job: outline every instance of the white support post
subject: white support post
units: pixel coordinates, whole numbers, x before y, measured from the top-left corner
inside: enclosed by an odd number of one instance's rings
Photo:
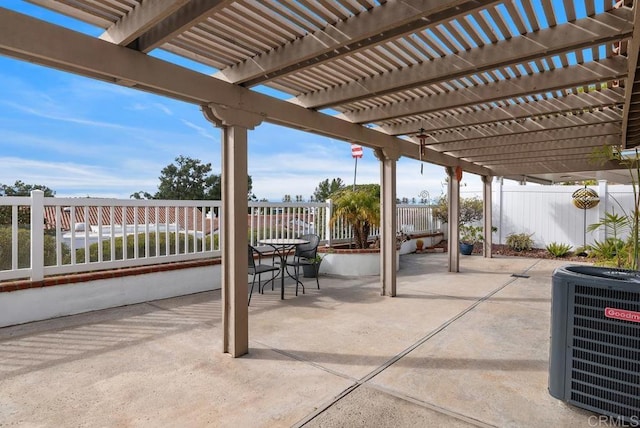
[[[447,194],[448,198],[448,256],[449,272],[459,272],[459,217],[460,195],[460,183],[456,176],[455,169],[452,167],[447,167],[445,168],[448,178],[448,190]]]
[[[492,258],[492,182],[493,176],[482,176],[483,188],[483,231],[484,235],[483,244],[483,256],[486,258]]]
[[[504,204],[503,187],[504,181],[503,177],[499,177],[498,180],[498,201],[498,243],[503,245],[503,202]]]
[[[381,224],[380,231],[381,237],[380,244],[380,250],[381,254],[380,261],[381,265],[380,270],[381,294],[392,297],[396,296],[396,271],[397,263],[396,259],[397,255],[396,240],[397,223],[396,206],[396,164],[400,155],[398,149],[384,148],[375,150],[376,157],[380,160],[381,182]]]
[[[605,217],[608,207],[608,182],[605,180],[598,180],[598,195],[600,200],[598,206],[598,220]],[[599,242],[604,242],[607,237],[607,231],[605,227],[598,228],[597,234]]]
[[[31,239],[31,252],[30,256],[31,274],[31,281],[42,281],[44,278],[44,192],[40,190],[33,190],[31,194],[30,227]]]
[[[221,218],[222,286],[223,351],[235,358],[248,353],[248,272],[247,247],[248,227],[247,223],[248,203],[247,131],[261,123],[263,117],[256,114],[215,105],[202,106],[202,112],[207,119],[222,129],[222,213]]]
[[[332,244],[331,218],[333,204],[331,199],[326,199],[325,216],[325,235],[326,245],[330,247]]]

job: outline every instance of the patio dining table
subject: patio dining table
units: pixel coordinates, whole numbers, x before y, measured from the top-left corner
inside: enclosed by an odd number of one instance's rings
[[[263,239],[258,241],[259,244],[271,246],[275,250],[275,254],[280,258],[280,271],[279,275],[281,276],[281,299],[284,299],[284,280],[286,263],[286,259],[291,249],[295,248],[298,245],[310,243],[308,240],[295,238],[277,238],[273,239]]]

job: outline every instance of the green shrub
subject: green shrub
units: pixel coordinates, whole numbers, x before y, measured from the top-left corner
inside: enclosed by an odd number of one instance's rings
[[[516,251],[523,251],[532,249],[533,241],[531,238],[534,234],[519,233],[521,234],[511,234],[507,236],[506,241],[507,246],[512,249]]]
[[[199,252],[202,248],[202,239],[196,238],[189,234],[185,239],[185,234],[179,234],[178,243],[178,254],[194,252],[194,248]],[[167,255],[167,235],[169,240],[169,255],[176,254],[176,233],[159,232],[159,256],[163,256]],[[123,260],[123,237],[116,237],[114,240],[114,260]],[[102,241],[102,261],[111,261],[111,239]],[[134,258],[135,254],[135,239],[134,235],[128,235],[126,255],[127,259]],[[149,233],[149,257],[156,257],[156,232]],[[146,252],[145,245],[145,234],[138,234],[138,258],[145,257]],[[204,242],[205,250],[211,250],[212,240],[213,239],[214,248],[219,248],[218,241],[218,235],[207,236]],[[92,262],[98,262],[98,242],[89,246],[89,260]],[[84,263],[85,259],[85,249],[81,248],[76,251],[76,263]]]
[[[546,250],[555,257],[564,257],[568,255],[572,247],[571,245],[567,244],[552,242],[546,246]]]
[[[0,227],[0,270],[12,270],[12,231],[10,227]],[[18,228],[18,235],[17,260],[19,269],[30,267],[30,254],[31,250],[30,229]],[[44,262],[45,266],[51,266],[56,264],[56,247],[55,236],[45,234],[44,239]],[[68,263],[70,256],[69,249],[66,245],[62,244],[62,261]]]
[[[629,256],[633,253],[630,250],[630,244],[626,243],[622,240],[618,238],[611,237],[601,241],[595,241],[593,245],[589,246],[589,257],[596,259],[596,264],[603,266],[608,266],[622,268],[632,268],[632,261]]]
[[[472,245],[477,242],[481,242],[485,239],[483,234],[484,230],[482,226],[463,225],[459,227],[460,233],[460,241],[463,243]]]
[[[0,227],[0,270],[12,270],[12,232],[10,227]],[[31,250],[30,229],[20,228],[18,232],[18,248],[17,257],[19,269],[30,268],[30,254]],[[53,235],[45,234],[44,239],[44,266],[53,266],[57,264],[56,251],[56,241]],[[186,244],[189,252],[194,252],[194,243],[196,250],[200,251],[203,241],[190,236],[186,240],[184,234],[180,234],[178,246],[180,253],[184,253]],[[219,235],[208,236],[204,239],[205,250],[215,249],[219,248]],[[61,244],[61,264],[71,264],[70,248],[65,244]],[[103,261],[111,261],[111,240],[102,241]],[[123,260],[122,237],[118,237],[114,239],[115,245],[115,260]],[[134,236],[130,234],[127,238],[127,258],[134,258]],[[139,234],[138,239],[138,257],[145,257],[145,241],[144,234]],[[98,242],[89,246],[90,262],[98,262]],[[154,257],[156,252],[155,233],[150,233],[149,238],[149,256]],[[166,233],[160,233],[160,255],[166,255]],[[85,263],[85,248],[78,248],[76,252],[76,263]],[[169,233],[169,254],[175,254],[175,233]]]

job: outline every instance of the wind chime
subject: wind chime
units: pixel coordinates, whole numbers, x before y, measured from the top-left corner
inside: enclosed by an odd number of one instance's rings
[[[426,139],[430,136],[426,134],[424,128],[420,128],[417,135],[416,136],[419,140],[419,159],[421,163],[421,170],[420,172],[422,176],[423,174],[423,168],[424,164],[423,162],[424,150],[426,147]]]

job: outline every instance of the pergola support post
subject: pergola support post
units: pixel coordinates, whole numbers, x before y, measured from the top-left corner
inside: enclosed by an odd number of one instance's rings
[[[396,165],[400,155],[398,149],[386,148],[375,149],[375,155],[380,161],[381,189],[381,225],[380,230],[381,234],[380,247],[380,273],[381,295],[392,297],[396,296],[396,277],[397,259],[396,236],[397,225],[396,210]]]
[[[260,115],[213,104],[208,104],[201,107],[205,118],[221,129],[222,139],[221,143],[222,153],[221,181],[222,209],[220,217],[222,260],[222,312],[223,334],[223,351],[233,357],[238,357],[248,353],[248,281],[247,245],[248,227],[247,221],[248,205],[248,178],[247,131],[260,124],[264,118]]]
[[[448,200],[448,264],[449,272],[459,272],[459,218],[460,196],[460,182],[453,167],[445,167],[448,178],[448,190],[447,194]]]
[[[492,186],[493,176],[482,176],[483,188],[483,233],[484,237],[483,242],[483,256],[486,258],[492,258]]]

